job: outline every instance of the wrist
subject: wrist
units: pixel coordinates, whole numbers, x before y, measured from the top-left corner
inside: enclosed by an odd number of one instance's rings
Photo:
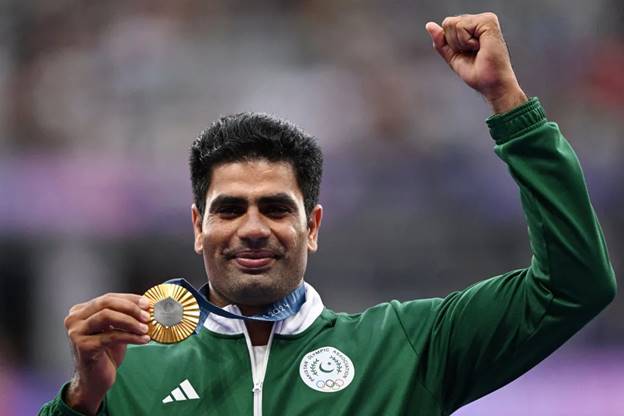
[[[506,113],[527,102],[529,99],[520,87],[516,85],[513,89],[509,89],[493,97],[485,97],[494,114],[499,114]]]
[[[99,408],[104,397],[104,395],[95,394],[87,388],[83,386],[74,378],[69,385],[65,393],[65,397],[62,397],[63,400],[70,408],[88,416],[96,416]]]

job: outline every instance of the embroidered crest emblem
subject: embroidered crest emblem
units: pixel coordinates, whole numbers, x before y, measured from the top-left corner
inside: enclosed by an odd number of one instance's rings
[[[301,361],[299,369],[301,378],[307,386],[317,391],[328,393],[337,392],[347,387],[354,380],[355,369],[353,363],[349,357],[336,348],[327,346],[310,352],[305,355]]]

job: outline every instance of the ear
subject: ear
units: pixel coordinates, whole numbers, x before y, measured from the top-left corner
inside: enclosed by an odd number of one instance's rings
[[[191,207],[192,215],[192,219],[194,235],[194,249],[197,254],[202,254],[203,250],[203,234],[202,229],[203,217],[198,209],[194,203]]]
[[[318,235],[322,219],[323,213],[323,209],[321,205],[316,205],[310,215],[308,222],[308,239],[307,244],[309,252],[316,252],[318,248]]]

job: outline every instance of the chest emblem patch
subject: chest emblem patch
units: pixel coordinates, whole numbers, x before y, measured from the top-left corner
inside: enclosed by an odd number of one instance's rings
[[[339,350],[333,347],[328,346],[317,349],[306,354],[301,361],[299,367],[300,377],[307,386],[317,391],[328,393],[336,392],[345,388],[354,380],[355,370],[353,363],[349,357]]]

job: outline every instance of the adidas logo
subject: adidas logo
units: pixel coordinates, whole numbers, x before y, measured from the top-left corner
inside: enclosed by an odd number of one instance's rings
[[[182,382],[168,395],[162,400],[164,404],[176,401],[181,401],[198,399],[200,398],[188,379],[187,379]]]

